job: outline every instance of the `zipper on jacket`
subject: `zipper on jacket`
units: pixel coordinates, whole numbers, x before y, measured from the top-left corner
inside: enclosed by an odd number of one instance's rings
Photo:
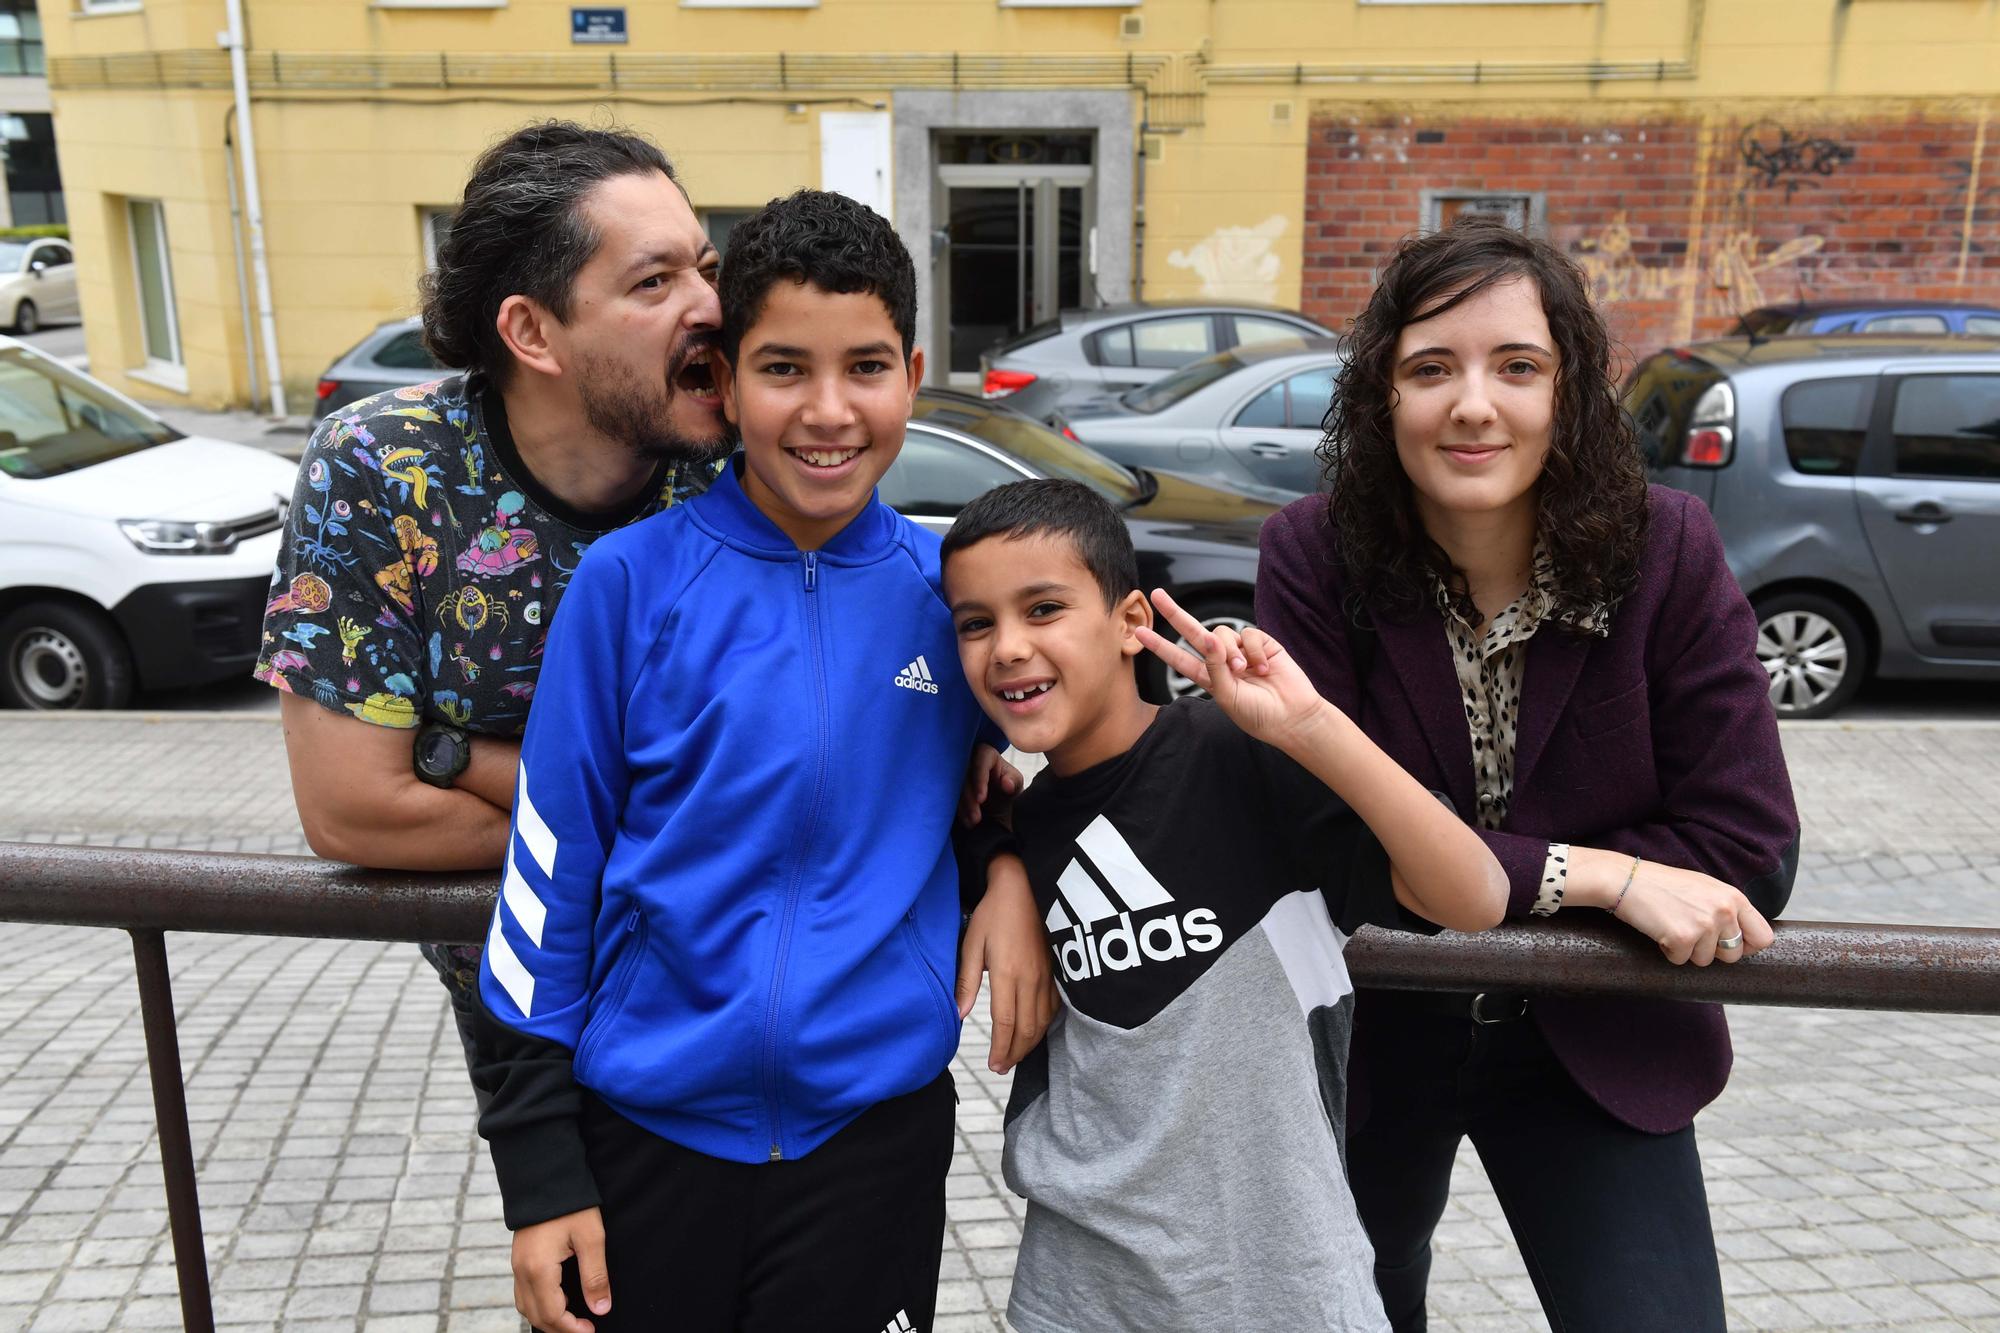
[[[607,986],[608,1000],[600,1021],[579,1044],[573,1056],[573,1063],[580,1068],[602,1042],[611,1024],[623,1006],[634,980],[645,940],[641,938],[627,942]],[[635,906],[629,911],[623,926],[624,933],[631,935],[640,931],[642,914],[641,909]]]
[[[768,1161],[782,1161],[782,1115],[779,1090],[780,1025],[783,988],[800,888],[824,792],[828,748],[827,725],[828,708],[817,596],[817,552],[804,553],[807,635],[811,651],[811,674],[816,712],[816,735],[814,781],[806,818],[797,844],[798,855],[785,893],[766,1021],[765,1070],[767,1108],[770,1115],[772,1139]]]

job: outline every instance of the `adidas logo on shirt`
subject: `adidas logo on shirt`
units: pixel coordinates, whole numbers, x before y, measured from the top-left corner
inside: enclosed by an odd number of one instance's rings
[[[906,1311],[899,1311],[895,1317],[884,1329],[881,1333],[915,1333],[915,1328]]]
[[[902,672],[895,677],[894,684],[899,687],[935,695],[940,691],[932,677],[924,656],[920,656],[905,667]]]
[[[1205,908],[1149,916],[1135,927],[1134,915],[1174,907],[1175,901],[1102,814],[1077,837],[1078,858],[1072,860],[1058,879],[1058,900],[1049,910],[1045,922],[1066,980],[1074,982],[1139,967],[1145,960],[1164,961],[1220,948],[1224,937],[1214,912]],[[1115,923],[1098,932],[1100,923]]]

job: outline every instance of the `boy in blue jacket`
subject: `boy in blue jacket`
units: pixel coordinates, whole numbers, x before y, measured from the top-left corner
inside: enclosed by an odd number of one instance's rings
[[[956,1102],[949,1072],[962,1013],[952,989],[961,905],[950,828],[982,712],[956,670],[953,626],[940,594],[939,539],[880,504],[873,487],[897,455],[920,376],[912,261],[886,220],[840,195],[801,191],[737,226],[721,282],[723,328],[714,377],[744,447],[703,497],[598,541],[579,564],[551,635],[525,740],[508,863],[480,971],[478,1084],[492,1095],[483,1118],[514,1242],[517,1307],[547,1333],[667,1329],[863,1333],[931,1326]],[[1009,955],[1048,993],[1038,917],[1017,864],[976,910],[966,946],[1000,974]]]

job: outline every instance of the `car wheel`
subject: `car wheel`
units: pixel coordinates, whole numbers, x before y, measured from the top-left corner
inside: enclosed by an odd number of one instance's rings
[[[40,327],[38,311],[32,300],[22,300],[17,307],[13,323],[13,333],[24,336],[36,333]]]
[[[38,710],[113,709],[128,705],[133,694],[134,676],[130,653],[115,626],[100,613],[69,604],[46,602],[29,604],[0,619],[0,705]]]
[[[1171,669],[1150,652],[1141,658],[1141,692],[1151,702],[1165,704],[1183,697],[1207,697],[1207,692],[1196,682]],[[1185,608],[1207,628],[1222,626],[1240,630],[1254,623],[1249,599],[1222,596],[1193,598]],[[1176,634],[1172,638],[1177,645],[1187,647],[1185,640]]]
[[[1861,685],[1866,671],[1867,642],[1855,617],[1837,602],[1813,594],[1795,593],[1776,596],[1757,604],[1758,628],[1756,655],[1770,676],[1770,698],[1780,719],[1799,720],[1829,717],[1850,701]]]

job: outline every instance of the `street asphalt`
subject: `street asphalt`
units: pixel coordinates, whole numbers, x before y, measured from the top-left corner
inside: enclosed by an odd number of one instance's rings
[[[218,1318],[223,1328],[427,1333],[514,1330],[505,1228],[441,989],[412,946],[176,934],[170,944]],[[1735,1329],[2000,1330],[2000,1019],[1786,1009],[1736,1009],[1737,1067],[1728,1092],[1698,1123]],[[0,925],[0,992],[8,1018],[0,1040],[0,1326],[34,1332],[177,1327],[178,1309],[129,948],[120,932]],[[1807,918],[2000,926],[2000,726],[1880,722],[1789,727],[1784,737],[1805,819],[1807,852],[1790,914]],[[303,853],[278,731],[270,715],[259,712],[0,717],[0,839]],[[1001,1116],[1008,1082],[984,1071],[985,1024],[971,1023],[956,1070],[962,1098],[939,1333],[1000,1329],[1022,1206],[1000,1183]],[[1432,1327],[1457,1333],[1546,1328],[1493,1196],[1468,1149],[1438,1242]]]

